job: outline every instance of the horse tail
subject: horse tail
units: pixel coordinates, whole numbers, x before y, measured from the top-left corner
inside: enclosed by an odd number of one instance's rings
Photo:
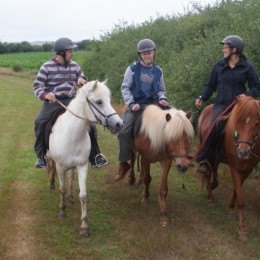
[[[50,181],[50,189],[53,190],[55,189],[55,176],[57,176],[56,164],[55,164],[54,160],[53,160],[49,158],[48,157],[47,164],[47,171]]]

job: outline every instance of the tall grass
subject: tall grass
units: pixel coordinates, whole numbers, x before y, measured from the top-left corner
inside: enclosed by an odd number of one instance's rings
[[[129,187],[127,179],[119,183],[114,183],[113,178],[117,170],[118,146],[117,137],[98,127],[98,139],[101,150],[108,158],[109,164],[101,169],[89,169],[87,185],[88,195],[88,213],[91,236],[87,238],[79,237],[80,219],[80,207],[78,197],[78,191],[77,177],[75,181],[74,190],[75,205],[67,207],[67,218],[63,220],[58,218],[59,196],[58,187],[54,192],[50,192],[48,179],[44,171],[34,168],[35,158],[33,150],[34,139],[33,122],[41,104],[33,95],[31,88],[33,81],[13,76],[0,75],[0,116],[1,120],[0,129],[0,218],[0,258],[21,259],[174,259],[260,259],[260,209],[259,205],[260,193],[258,180],[250,177],[245,183],[244,191],[247,205],[246,216],[249,235],[249,241],[243,244],[237,240],[237,218],[233,222],[226,220],[228,199],[232,191],[231,181],[226,167],[222,167],[220,171],[221,183],[215,193],[215,207],[208,207],[204,189],[202,189],[193,169],[183,176],[178,174],[174,168],[170,172],[168,185],[169,191],[167,202],[170,221],[169,227],[162,227],[158,225],[159,215],[158,193],[159,181],[159,164],[152,165],[152,181],[150,189],[150,203],[144,206],[141,202],[141,192],[136,185]],[[183,181],[186,189],[182,188]]]

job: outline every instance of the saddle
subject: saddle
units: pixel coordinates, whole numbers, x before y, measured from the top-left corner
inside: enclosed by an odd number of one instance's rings
[[[51,116],[46,122],[43,127],[43,146],[44,144],[43,150],[44,154],[46,154],[48,149],[49,149],[49,137],[52,131],[52,128],[56,121],[58,117],[66,111],[66,109],[62,107],[61,107],[56,111],[51,115]]]

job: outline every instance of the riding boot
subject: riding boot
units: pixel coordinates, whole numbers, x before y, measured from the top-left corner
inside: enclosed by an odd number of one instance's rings
[[[214,149],[215,145],[216,138],[215,135],[215,129],[213,129],[211,133],[209,135],[206,141],[200,149],[200,150],[195,159],[198,164],[198,168],[197,171],[198,173],[207,174],[208,172],[208,164],[206,160],[208,156],[209,153]]]
[[[119,169],[117,174],[114,179],[115,181],[116,182],[117,182],[123,179],[127,173],[128,173],[131,168],[129,164],[126,162],[121,163],[119,165]]]

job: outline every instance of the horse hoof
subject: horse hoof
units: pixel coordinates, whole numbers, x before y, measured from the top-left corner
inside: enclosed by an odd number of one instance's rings
[[[166,227],[169,223],[169,220],[167,216],[162,216],[161,215],[160,220],[159,222],[162,227]]]
[[[243,242],[247,241],[248,239],[247,234],[239,234],[239,240]]]
[[[73,196],[68,196],[67,200],[68,204],[73,205],[74,204],[74,200]]]
[[[60,219],[61,218],[65,218],[66,216],[66,215],[65,211],[60,211],[59,214]]]
[[[80,236],[84,237],[88,237],[90,235],[88,229],[89,228],[81,228],[80,231]]]
[[[142,202],[143,205],[148,205],[149,200],[148,199],[147,197],[143,197]]]
[[[212,199],[208,199],[208,205],[209,207],[213,207],[214,205],[214,203]]]
[[[129,185],[133,186],[135,183],[135,178],[129,178],[129,182],[128,180]]]

